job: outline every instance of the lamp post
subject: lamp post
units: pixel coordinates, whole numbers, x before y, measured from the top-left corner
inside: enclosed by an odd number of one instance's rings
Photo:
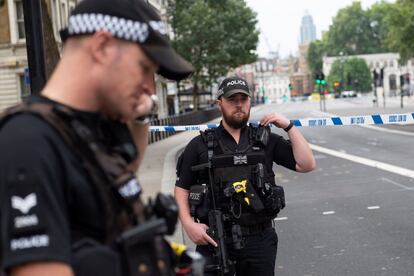
[[[341,50],[339,54],[340,56],[341,73],[341,77],[340,81],[341,85],[340,90],[340,96],[344,90],[344,63],[343,65],[344,61],[344,54]]]

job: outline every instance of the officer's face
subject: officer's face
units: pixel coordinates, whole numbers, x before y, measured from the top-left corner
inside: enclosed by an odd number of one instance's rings
[[[125,121],[144,115],[142,107],[143,103],[148,103],[151,95],[155,93],[155,88],[154,75],[157,70],[157,66],[149,59],[137,44],[116,40],[117,47],[114,51],[113,59],[108,67],[107,74],[107,84],[104,95],[105,111],[113,118]]]
[[[233,128],[238,129],[246,125],[248,121],[250,114],[250,97],[244,94],[238,93],[228,98],[221,97],[218,101],[218,104],[221,110],[223,118],[229,126]]]

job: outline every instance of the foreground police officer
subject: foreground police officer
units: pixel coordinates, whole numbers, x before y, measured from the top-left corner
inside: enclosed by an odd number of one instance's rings
[[[209,275],[274,275],[278,239],[271,222],[284,205],[284,197],[283,188],[276,185],[272,168],[273,162],[297,172],[308,172],[314,169],[315,162],[311,149],[302,135],[287,118],[274,112],[261,118],[259,126],[247,126],[251,107],[249,86],[242,78],[232,77],[224,80],[219,87],[217,104],[222,114],[221,126],[214,130],[209,130],[196,137],[188,144],[177,165],[177,179],[175,191],[176,200],[180,208],[180,219],[189,238],[198,245],[198,251],[210,259],[209,262],[218,262],[219,266],[211,265],[212,270]],[[278,135],[270,132],[269,123],[287,131],[290,142]],[[227,251],[226,257],[222,258],[223,251],[215,249],[222,243]],[[218,239],[222,226],[224,239]],[[218,212],[212,213],[211,209],[214,204]],[[223,269],[229,272],[223,274]],[[208,265],[205,272],[209,271]]]
[[[156,13],[143,0],[83,0],[74,10],[69,19],[68,28],[61,32],[64,43],[64,52],[53,74],[44,88],[41,96],[30,98],[27,104],[12,108],[0,118],[0,201],[1,267],[11,275],[72,275],[79,272],[88,275],[129,275],[158,275],[147,265],[151,260],[151,253],[158,254],[159,260],[156,265],[160,271],[167,266],[168,259],[155,250],[161,243],[154,244],[145,237],[153,233],[139,232],[149,247],[140,248],[134,233],[124,232],[145,219],[140,197],[141,188],[133,175],[143,155],[147,140],[148,125],[145,119],[153,104],[151,97],[154,93],[154,73],[158,73],[167,78],[177,80],[187,77],[192,71],[192,66],[176,54],[167,41],[165,27]],[[140,260],[141,256],[148,259]],[[161,275],[171,275],[165,272]]]

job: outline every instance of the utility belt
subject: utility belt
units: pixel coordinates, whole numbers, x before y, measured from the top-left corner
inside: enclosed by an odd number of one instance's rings
[[[241,226],[241,231],[243,236],[247,236],[254,235],[261,233],[265,230],[271,228],[272,228],[272,221],[270,220],[268,220],[264,222],[263,223],[249,226]]]

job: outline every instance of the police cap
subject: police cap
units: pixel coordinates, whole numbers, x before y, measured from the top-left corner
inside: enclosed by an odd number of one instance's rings
[[[138,43],[149,57],[159,65],[159,74],[166,78],[174,80],[180,80],[189,76],[193,71],[192,65],[174,51],[169,42],[167,35],[167,30],[166,26],[155,10],[142,0],[83,0],[73,10],[69,18],[67,27],[61,30],[60,34],[63,42],[70,37],[82,35],[92,34],[98,31],[106,31],[112,34],[115,38]]]

